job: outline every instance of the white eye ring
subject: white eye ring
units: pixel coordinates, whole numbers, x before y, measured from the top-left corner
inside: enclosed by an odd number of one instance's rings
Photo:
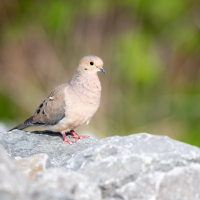
[[[93,66],[94,64],[94,62],[90,62],[90,65]]]

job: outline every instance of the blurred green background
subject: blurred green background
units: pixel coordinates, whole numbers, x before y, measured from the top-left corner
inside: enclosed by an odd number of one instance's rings
[[[70,79],[74,73],[80,59],[87,55],[97,55],[103,59],[106,75],[98,73],[102,84],[102,97],[100,107],[88,126],[79,127],[79,131],[87,131],[97,134],[99,138],[112,135],[126,135],[141,132],[147,132],[152,134],[165,135],[200,147],[200,0],[125,0],[121,1],[113,0],[75,0],[71,1],[57,0],[0,0],[0,121],[4,123],[9,127],[16,125],[30,116],[51,91],[54,87]]]

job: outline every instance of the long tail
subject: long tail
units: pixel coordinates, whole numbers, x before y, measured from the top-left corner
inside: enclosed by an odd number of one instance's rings
[[[25,128],[29,127],[29,126],[22,124],[21,124],[17,125],[17,126],[13,128],[8,131],[9,132],[16,129],[21,130],[25,129]]]
[[[24,123],[20,124],[17,126],[8,131],[8,132],[16,129],[20,130],[29,131],[29,132],[34,131],[43,131],[47,130],[47,127],[43,125],[45,124],[37,124],[39,123],[35,124],[33,122],[33,114],[31,117],[27,119]]]
[[[45,131],[49,129],[45,126],[39,125],[29,125],[21,124],[17,126],[8,131],[8,132],[14,130],[18,129],[16,130],[22,130],[30,132],[35,131]]]

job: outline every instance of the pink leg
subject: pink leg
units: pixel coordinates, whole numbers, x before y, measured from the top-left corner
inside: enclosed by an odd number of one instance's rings
[[[87,136],[81,136],[77,134],[74,130],[69,131],[74,135],[72,137],[71,135],[68,137],[77,138],[75,139],[80,139],[85,137],[89,137]]]
[[[73,141],[68,140],[65,134],[65,132],[61,132],[62,136],[63,134],[64,139],[63,143],[68,142],[69,144],[76,143]]]

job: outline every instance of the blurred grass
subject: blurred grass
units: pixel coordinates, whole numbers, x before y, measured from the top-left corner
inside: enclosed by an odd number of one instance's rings
[[[102,96],[101,105],[88,127],[84,126],[83,129],[93,128],[100,137],[112,135],[126,135],[139,132],[148,132],[153,134],[166,135],[179,140],[200,146],[200,42],[200,2],[196,0],[176,0],[172,1],[162,0],[128,0],[120,1],[108,0],[75,1],[47,0],[42,1],[20,0],[0,0],[0,121],[7,122],[13,121],[17,123],[23,121],[33,113],[37,107],[55,86],[68,80],[74,73],[80,59],[86,55],[96,55],[102,58],[107,75],[99,74],[102,85]]]

